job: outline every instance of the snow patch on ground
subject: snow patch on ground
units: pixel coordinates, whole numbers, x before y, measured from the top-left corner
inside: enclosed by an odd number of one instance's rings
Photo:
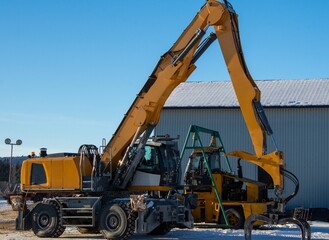
[[[11,209],[11,205],[9,205],[5,199],[1,197],[0,198],[0,210],[6,210]]]

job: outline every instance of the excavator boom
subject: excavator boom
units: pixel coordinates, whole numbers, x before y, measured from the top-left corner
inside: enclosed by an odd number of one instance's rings
[[[244,118],[254,147],[257,158],[261,158],[266,151],[266,136],[265,132],[271,132],[264,114],[260,114],[260,91],[251,77],[244,60],[239,35],[237,16],[232,7],[227,2],[223,3],[213,0],[208,0],[174,44],[160,59],[152,73],[125,115],[122,121],[105,149],[101,158],[105,165],[105,171],[111,172],[115,168],[114,184],[125,188],[129,174],[132,175],[143,155],[143,145],[160,119],[160,113],[164,104],[171,93],[180,83],[186,81],[190,75],[196,68],[194,64],[210,44],[217,38],[219,42],[241,109]],[[142,135],[142,139],[140,142],[140,153],[131,153],[132,146],[137,138]],[[215,33],[210,33],[209,37],[202,41],[202,38],[210,26],[214,27]]]

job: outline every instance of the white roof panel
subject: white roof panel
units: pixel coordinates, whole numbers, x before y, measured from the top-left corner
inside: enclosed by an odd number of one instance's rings
[[[255,81],[261,92],[261,101],[264,107],[300,107],[323,106],[329,106],[329,78],[323,79],[290,80],[267,80]],[[167,100],[164,107],[179,107],[187,108],[192,107],[238,107],[239,105],[231,83],[226,81],[218,81],[216,82],[186,82],[182,83],[175,89]]]

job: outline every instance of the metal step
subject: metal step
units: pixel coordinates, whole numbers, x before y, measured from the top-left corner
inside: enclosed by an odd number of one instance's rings
[[[61,198],[57,198],[61,205],[61,215],[63,226],[70,226],[91,227],[95,226],[95,207],[99,201],[100,201],[101,197],[63,197]]]
[[[62,217],[63,225],[66,226],[83,226],[90,227],[94,226],[93,208],[88,207],[86,208],[79,207],[75,208],[69,207],[67,208],[62,208]]]
[[[93,185],[93,181],[91,181],[90,177],[83,177],[88,180],[83,180],[82,183],[82,190],[87,191],[91,191],[93,190],[93,186],[91,185]]]
[[[63,226],[69,226],[84,227],[93,227],[93,225],[91,224],[63,224]]]
[[[184,223],[185,221],[185,206],[180,204],[181,203],[178,203],[177,208],[177,222],[180,223]]]
[[[62,208],[63,211],[76,211],[74,210],[79,211],[77,210],[83,211],[88,210],[86,211],[91,211],[94,209],[92,208]]]
[[[80,218],[91,219],[94,217],[90,216],[62,216],[63,219],[79,219]]]

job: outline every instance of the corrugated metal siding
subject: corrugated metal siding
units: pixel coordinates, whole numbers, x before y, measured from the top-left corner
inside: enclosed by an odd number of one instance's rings
[[[324,207],[329,208],[329,193],[327,185],[329,181],[329,146],[328,142],[329,132],[329,108],[271,108],[266,110],[269,120],[274,132],[274,136],[279,147],[285,154],[285,159],[286,169],[292,172],[299,178],[300,184],[300,189],[298,195],[290,202],[289,207],[303,206],[304,207]],[[254,153],[249,135],[239,109],[164,109],[161,114],[161,119],[155,131],[156,134],[170,134],[174,136],[178,134],[181,136],[179,143],[181,149],[190,124],[193,124],[219,131],[225,146],[227,152],[234,150],[242,150]],[[244,166],[244,172],[246,177],[257,178],[257,169],[249,164]],[[292,185],[286,180],[287,184],[285,194],[290,194],[293,190]],[[275,148],[269,138],[268,143],[270,152]]]
[[[264,107],[290,107],[329,106],[329,79],[308,79],[304,80],[277,80],[255,81],[262,93],[262,97],[261,101]],[[231,82],[224,82],[218,81],[216,82],[185,82],[180,84],[172,93],[165,103],[165,108],[186,107],[238,107],[239,105]]]
[[[300,191],[291,204],[295,206],[314,207],[324,207],[329,208],[329,193],[327,185],[329,178],[328,169],[329,171],[329,146],[328,142],[329,132],[329,109],[325,108],[303,108],[301,109],[267,109],[266,111],[274,130],[276,139],[280,148],[285,154],[286,169],[294,173],[299,178],[300,186]],[[287,191],[292,190],[290,187]]]

